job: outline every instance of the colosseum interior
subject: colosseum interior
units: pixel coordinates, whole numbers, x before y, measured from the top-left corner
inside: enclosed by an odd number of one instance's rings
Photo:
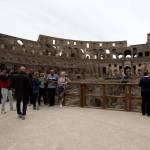
[[[75,79],[78,78],[82,79],[91,78],[117,78],[123,74],[127,74],[131,77],[137,77],[141,76],[144,71],[150,69],[149,57],[150,55],[150,34],[147,35],[147,41],[145,44],[133,45],[128,46],[127,41],[80,41],[76,40],[64,39],[42,35],[39,36],[37,41],[33,41],[16,37],[0,34],[0,62],[6,64],[11,66],[9,67],[15,67],[22,64],[22,65],[31,66],[35,69],[41,70],[45,70],[49,68],[54,68],[59,71],[60,70],[65,70],[68,74],[70,76]]]
[[[82,104],[80,100],[74,96],[71,97],[71,101],[66,99],[66,104],[74,105],[89,106],[94,106],[98,107],[100,106],[120,109],[131,110],[140,110],[141,101],[139,101],[140,91],[139,86],[134,87],[134,85],[126,87],[118,84],[126,76],[130,83],[134,83],[137,84],[144,71],[150,71],[150,34],[147,34],[147,42],[143,44],[133,45],[128,46],[127,41],[84,41],[65,39],[41,35],[40,34],[37,41],[33,41],[16,37],[0,34],[0,63],[5,64],[11,68],[15,69],[21,65],[27,66],[39,71],[44,72],[50,68],[54,69],[58,72],[62,70],[66,71],[69,77],[73,81],[95,81],[96,84],[99,81],[106,81],[106,83],[117,83],[117,85],[110,85],[105,87],[106,91],[104,89],[104,85],[86,85],[86,92],[94,94],[92,95],[88,95],[84,103],[85,94],[84,96],[85,91],[80,92],[85,88],[83,84],[83,89],[77,85],[73,85],[71,89],[71,93],[80,93],[80,98],[82,98]],[[104,90],[99,90],[100,86]]]

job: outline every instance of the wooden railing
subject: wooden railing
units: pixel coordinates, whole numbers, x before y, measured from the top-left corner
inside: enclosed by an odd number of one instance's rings
[[[118,101],[123,101],[123,109],[121,110],[130,111],[140,111],[141,96],[140,95],[140,89],[136,83],[98,83],[80,82],[71,82],[70,81],[69,86],[77,86],[79,91],[73,92],[73,87],[72,90],[66,90],[65,97],[65,101],[70,96],[74,97],[78,97],[80,107],[91,107],[87,105],[87,99],[90,97],[94,97],[99,99],[100,101],[101,99],[101,105],[100,107],[104,109],[110,109],[108,104],[110,99],[112,99]],[[93,93],[89,92],[88,87],[90,86],[96,86],[97,91],[100,91],[95,93]],[[138,110],[134,110],[135,106],[133,102],[137,102],[140,104],[136,107],[140,108]],[[135,88],[139,88],[138,91],[138,95],[133,94],[135,89]],[[117,91],[122,90],[122,92],[121,94]],[[115,94],[112,92],[110,91],[114,91],[116,92]],[[64,103],[67,105],[69,104]],[[112,107],[111,109],[113,109]],[[71,102],[71,99],[70,100]]]

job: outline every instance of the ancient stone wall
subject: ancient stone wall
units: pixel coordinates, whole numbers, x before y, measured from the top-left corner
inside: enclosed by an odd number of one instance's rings
[[[68,74],[72,74],[78,78],[88,78],[92,77],[96,78],[103,77],[109,78],[129,72],[133,76],[141,76],[144,71],[149,70],[150,72],[150,34],[147,35],[147,43],[145,44],[127,46],[127,41],[83,41],[66,39],[58,38],[42,35],[40,35],[37,41],[33,41],[1,34],[0,35],[0,63],[6,63],[14,67],[21,64],[35,68],[41,70],[45,70],[49,68],[54,68],[58,70],[58,71],[63,70],[67,71]]]

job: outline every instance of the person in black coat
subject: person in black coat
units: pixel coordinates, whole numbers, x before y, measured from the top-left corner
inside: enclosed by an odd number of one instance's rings
[[[18,73],[19,74],[14,75],[12,82],[12,87],[15,91],[15,97],[17,101],[17,113],[19,118],[25,119],[27,107],[28,99],[31,89],[31,83],[27,74],[26,73],[26,69],[23,65],[22,67],[21,65],[20,70]],[[21,109],[21,100],[23,103],[23,108],[21,112]]]
[[[34,73],[32,69],[30,69],[28,75],[30,82],[31,86],[31,90],[29,96],[28,103],[29,105],[33,104],[33,89],[32,91],[33,87],[33,75]]]
[[[150,75],[149,77],[148,72],[145,72],[144,75],[145,76],[141,78],[139,85],[141,88],[142,103],[142,115],[145,115],[150,116]]]

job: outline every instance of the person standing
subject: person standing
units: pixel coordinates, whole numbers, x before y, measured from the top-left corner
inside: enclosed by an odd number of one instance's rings
[[[45,85],[46,80],[45,79],[45,74],[44,73],[40,73],[39,82],[40,80],[40,87],[39,92],[38,103],[40,107],[41,103],[41,96],[43,99],[43,101],[45,105],[47,104],[46,99]]]
[[[65,92],[65,91],[67,84],[70,80],[66,77],[66,73],[65,72],[61,72],[59,77],[58,80],[57,91],[58,89],[58,101],[61,108],[63,105],[64,98]]]
[[[148,72],[145,72],[144,75],[144,77],[142,77],[139,83],[139,85],[141,88],[142,103],[141,110],[142,108],[142,115],[145,115],[150,116],[150,77]]]
[[[28,75],[30,82],[31,86],[31,90],[29,95],[28,104],[31,105],[33,104],[33,89],[32,91],[33,87],[33,83],[32,85],[33,81],[33,76],[34,72],[32,68],[31,67],[28,71]]]
[[[33,76],[33,84],[32,82],[33,88],[33,110],[39,110],[39,108],[36,103],[37,103],[38,98],[39,94],[40,84],[40,82],[38,78],[39,78],[39,73],[37,72],[35,72]]]
[[[29,78],[27,74],[26,73],[26,68],[23,66],[21,66],[18,73],[15,75],[14,76],[14,77],[12,81],[12,87],[15,91],[15,96],[17,103],[16,102],[17,110],[18,117],[23,119],[24,120],[26,115],[27,107],[28,99],[31,89],[31,83]],[[21,109],[21,102],[23,102],[23,106],[21,111]]]
[[[48,96],[49,106],[54,106],[55,104],[55,98],[57,83],[58,77],[57,73],[56,75],[54,70],[50,70],[50,75],[49,73],[47,77],[48,87],[47,85],[48,91]]]
[[[2,100],[1,113],[4,114],[6,113],[5,106],[7,99],[8,97],[10,105],[10,110],[13,111],[13,99],[11,89],[11,78],[9,72],[9,70],[5,69],[1,72],[0,77],[0,84],[1,92]]]

